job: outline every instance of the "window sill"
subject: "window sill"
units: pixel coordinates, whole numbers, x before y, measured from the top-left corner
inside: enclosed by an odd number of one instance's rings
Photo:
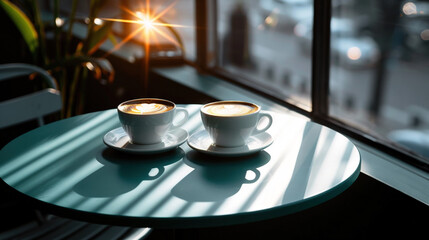
[[[429,178],[429,174],[405,163],[356,140],[351,138],[361,152],[362,162],[361,172],[427,205],[429,205]],[[172,81],[216,99],[223,100],[227,100],[232,99],[236,100],[251,101],[262,106],[265,109],[273,111],[291,114],[308,120],[308,118],[268,99],[233,84],[214,77],[200,74],[193,68],[189,66],[182,66],[171,68],[159,68],[152,70],[157,74]]]

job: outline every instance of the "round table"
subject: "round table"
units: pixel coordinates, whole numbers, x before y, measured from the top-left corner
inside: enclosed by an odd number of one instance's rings
[[[193,150],[185,143],[176,149],[165,153],[153,155],[130,155],[110,149],[103,142],[102,138],[110,130],[121,126],[115,109],[73,117],[49,124],[29,132],[17,138],[4,147],[0,153],[0,178],[20,195],[51,213],[76,219],[106,224],[152,227],[157,228],[191,228],[240,224],[279,217],[317,205],[334,197],[349,187],[360,174],[360,154],[352,142],[339,133],[321,125],[285,114],[271,112],[274,117],[273,125],[268,131],[274,139],[273,144],[259,153],[241,157],[225,157],[204,155]],[[191,117],[183,127],[190,135],[203,128],[199,112],[201,105],[181,105],[187,108]]]

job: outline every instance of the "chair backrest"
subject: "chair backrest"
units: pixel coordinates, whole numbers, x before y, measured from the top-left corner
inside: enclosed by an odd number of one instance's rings
[[[35,73],[39,74],[46,81],[50,88],[45,89],[29,94],[0,102],[0,129],[34,119],[38,120],[39,125],[44,125],[43,116],[62,110],[62,100],[55,79],[44,70],[36,66],[25,64],[13,64],[4,64],[0,65],[0,82],[15,77],[29,75]]]

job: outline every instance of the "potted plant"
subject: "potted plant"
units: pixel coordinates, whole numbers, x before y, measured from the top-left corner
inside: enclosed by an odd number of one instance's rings
[[[43,68],[56,78],[62,95],[63,105],[62,117],[69,117],[73,115],[81,113],[84,102],[85,81],[91,77],[95,79],[107,79],[110,83],[114,78],[114,72],[113,68],[107,59],[94,57],[94,54],[99,48],[103,42],[109,39],[115,44],[115,39],[111,32],[112,22],[104,22],[100,23],[96,22],[97,17],[103,5],[103,0],[90,0],[89,15],[86,22],[86,37],[82,39],[73,38],[73,28],[77,21],[76,14],[78,0],[73,0],[70,15],[66,18],[60,18],[59,13],[59,0],[53,0],[53,13],[49,21],[42,21],[41,12],[38,5],[38,1],[32,0],[22,0],[22,7],[24,11],[15,4],[8,0],[2,0],[0,3],[0,8],[14,24],[22,36],[31,56],[31,61],[36,65]],[[53,40],[46,37],[47,33],[53,34]]]

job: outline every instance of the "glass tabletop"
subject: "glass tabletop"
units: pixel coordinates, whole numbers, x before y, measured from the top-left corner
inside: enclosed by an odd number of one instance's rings
[[[286,114],[270,112],[274,118],[272,127],[267,131],[274,140],[270,146],[259,152],[247,156],[231,157],[202,154],[190,148],[186,142],[171,151],[151,155],[127,154],[108,147],[102,142],[105,134],[120,126],[116,110],[108,110],[74,117],[49,124],[24,134],[8,144],[0,151],[0,178],[21,195],[53,213],[77,219],[102,223],[163,228],[177,228],[217,226],[237,224],[279,217],[317,205],[334,197],[349,187],[360,174],[360,155],[354,144],[341,134],[318,124]],[[202,105],[183,105],[189,110],[190,118],[183,128],[190,136],[203,130],[199,110]]]

